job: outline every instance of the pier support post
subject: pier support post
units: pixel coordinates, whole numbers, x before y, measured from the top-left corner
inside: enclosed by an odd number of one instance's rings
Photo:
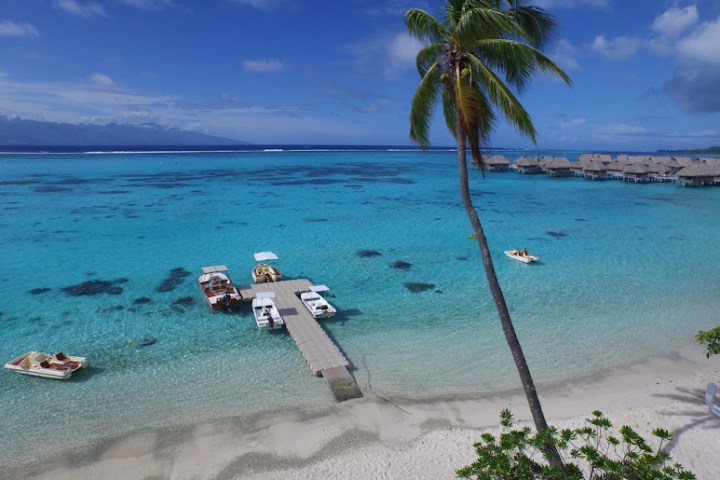
[[[328,383],[335,397],[338,402],[354,398],[361,398],[363,395],[358,386],[350,374],[345,366],[340,366],[322,370],[322,374]]]

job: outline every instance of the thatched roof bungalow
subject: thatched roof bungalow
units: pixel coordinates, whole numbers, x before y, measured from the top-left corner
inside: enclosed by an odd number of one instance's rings
[[[699,162],[683,168],[677,172],[678,181],[684,186],[690,186],[713,185],[714,183],[715,175],[711,167],[706,162]]]
[[[673,157],[667,162],[666,166],[670,169],[670,174],[675,174],[680,170],[686,166],[687,165],[682,165],[678,160],[677,158]]]
[[[564,157],[556,157],[551,160],[545,163],[543,167],[545,171],[550,177],[556,177],[571,176],[571,167],[570,163],[568,159]]]
[[[497,172],[505,172],[509,170],[510,166],[510,162],[505,156],[501,155],[494,155],[488,158],[484,158],[485,165],[490,171]]]
[[[583,171],[583,176],[585,179],[596,180],[604,180],[608,178],[607,170],[607,166],[603,162],[590,160],[587,164]]]
[[[671,175],[671,170],[669,166],[663,163],[657,163],[648,167],[648,175],[651,180],[658,181],[667,182],[672,180]]]
[[[592,161],[592,156],[585,156],[581,155],[581,157],[577,160],[573,162],[570,162],[571,167],[570,168],[574,175],[582,176],[585,169]]]
[[[515,165],[516,169],[519,173],[526,174],[538,174],[544,172],[537,157],[530,157],[522,156],[515,160]]]
[[[692,159],[689,157],[672,157],[679,163],[684,167],[692,165]]]
[[[642,163],[634,163],[627,166],[623,171],[623,179],[630,182],[637,183],[644,183],[649,181],[648,172],[648,168]]]

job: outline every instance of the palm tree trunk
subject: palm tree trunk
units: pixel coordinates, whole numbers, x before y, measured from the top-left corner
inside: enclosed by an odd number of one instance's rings
[[[458,163],[460,183],[460,191],[463,205],[469,218],[481,252],[481,256],[491,292],[499,315],[502,328],[518,371],[535,425],[538,431],[546,430],[548,427],[534,383],[521,346],[516,334],[494,267],[485,235],[479,217],[470,197],[466,156],[465,137],[460,121],[457,122]],[[545,453],[549,455],[550,464],[558,467],[564,465],[555,445],[548,443],[545,447]]]

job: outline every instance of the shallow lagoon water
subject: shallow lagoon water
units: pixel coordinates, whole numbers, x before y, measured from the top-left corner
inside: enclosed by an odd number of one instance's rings
[[[2,372],[0,399],[7,413],[0,418],[0,429],[19,438],[0,454],[0,465],[28,461],[41,448],[52,451],[62,440],[91,441],[149,426],[169,426],[232,417],[240,423],[279,409],[320,411],[335,404],[324,379],[313,376],[287,332],[258,332],[249,308],[233,314],[212,312],[204,303],[196,283],[202,265],[226,264],[235,283],[249,283],[254,251],[271,250],[280,255],[277,264],[286,276],[327,284],[340,314],[322,324],[354,366],[353,373],[363,391],[389,398],[416,400],[489,394],[518,386],[517,376],[501,332],[468,221],[458,198],[455,152],[291,152],[43,155],[0,156],[0,272],[0,357],[5,361],[29,350],[56,351],[88,356],[92,366],[62,383]],[[665,184],[642,185],[489,173],[471,172],[471,188],[492,249],[495,265],[534,377],[540,385],[564,381],[672,353],[692,344],[695,331],[716,325],[720,270],[709,254],[720,235],[720,191]],[[502,251],[523,246],[541,258],[541,264],[527,265],[506,258]],[[76,296],[64,289],[92,281],[107,281],[105,293]],[[426,291],[411,292],[408,283],[433,284]],[[156,338],[154,345],[138,347],[140,338]],[[380,255],[360,256],[360,250],[373,250]]]

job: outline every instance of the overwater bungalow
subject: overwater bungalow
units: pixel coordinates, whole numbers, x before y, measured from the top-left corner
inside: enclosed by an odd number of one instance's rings
[[[570,163],[571,174],[578,176],[582,176],[585,169],[592,161],[592,155],[582,155],[575,161]]]
[[[644,163],[633,163],[633,164],[626,166],[623,172],[623,179],[626,181],[636,183],[645,183],[649,181],[648,173],[648,169]]]
[[[488,170],[495,172],[504,172],[508,171],[510,167],[510,163],[505,156],[501,155],[494,155],[488,158],[484,158],[485,165],[487,166]]]
[[[618,160],[611,162],[606,165],[606,174],[607,178],[618,179],[624,179],[623,173],[624,169],[630,164],[627,159],[624,160]]]
[[[675,175],[680,170],[686,166],[687,165],[683,165],[679,162],[677,158],[673,157],[667,162],[666,166],[669,168],[671,175]]]
[[[615,157],[615,161],[618,162],[622,162],[629,163],[630,161],[630,157],[626,154],[620,154]]]
[[[668,182],[672,180],[671,171],[667,165],[663,163],[656,163],[649,166],[648,169],[648,176],[652,182],[653,181]]]
[[[689,157],[674,157],[678,163],[679,163],[684,167],[692,165],[692,159]]]
[[[704,162],[698,162],[684,168],[677,172],[678,181],[684,186],[696,186],[713,185],[715,180],[715,174],[709,165]]]
[[[568,176],[572,175],[570,163],[567,158],[563,157],[556,157],[546,163],[545,163],[543,167],[548,176],[555,177],[561,177]]]
[[[607,167],[603,162],[590,160],[587,164],[583,171],[583,178],[591,180],[605,180],[608,178]]]
[[[515,165],[516,169],[519,173],[526,174],[536,174],[543,173],[543,170],[537,157],[530,157],[522,156],[515,160]]]

